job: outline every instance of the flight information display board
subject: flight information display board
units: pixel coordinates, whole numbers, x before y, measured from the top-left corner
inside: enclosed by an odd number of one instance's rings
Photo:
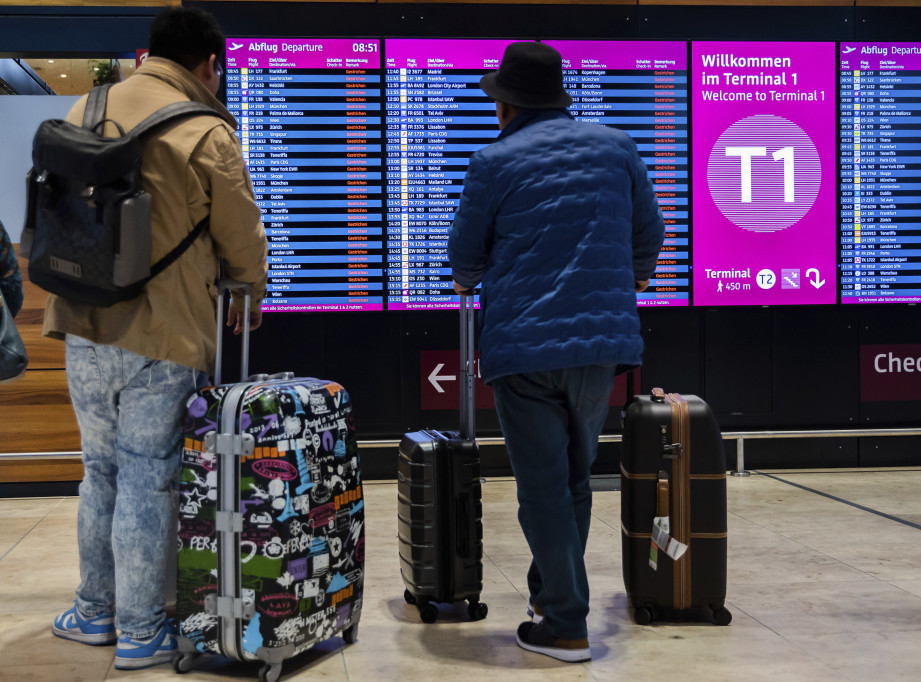
[[[840,249],[841,303],[921,303],[921,43],[882,43],[841,43],[840,48],[840,159],[841,163],[840,206],[841,235]]]
[[[380,41],[375,39],[269,39],[233,38],[227,40],[226,85],[228,108],[237,119],[244,154],[262,214],[269,246],[268,291],[262,311],[383,310],[384,297],[381,162]]]
[[[654,276],[647,291],[637,295],[639,306],[689,305],[690,272],[689,187],[687,76],[687,47],[685,42],[637,41],[633,42],[589,41],[544,41],[560,52],[563,58],[564,85],[574,99],[570,111],[577,120],[598,123],[622,129],[633,138],[648,169],[666,226],[665,238]]]
[[[695,305],[835,304],[836,200],[836,50],[834,42],[691,42],[693,203],[693,293]]]
[[[479,87],[479,79],[486,73],[497,69],[509,40],[385,39],[387,254],[387,306],[389,310],[413,310],[459,308],[459,299],[454,292],[447,252],[448,233],[459,201],[470,155],[495,139],[499,132],[494,105]]]

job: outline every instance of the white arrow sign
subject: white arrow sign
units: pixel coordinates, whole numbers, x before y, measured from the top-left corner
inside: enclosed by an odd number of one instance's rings
[[[429,382],[432,384],[438,393],[445,393],[444,389],[440,385],[439,381],[453,381],[457,380],[457,375],[439,375],[439,371],[444,367],[444,363],[438,363],[428,377]]]
[[[810,283],[817,289],[821,287],[826,283],[824,279],[819,280],[820,274],[818,268],[811,268],[806,271],[806,276]],[[815,279],[808,279],[813,272],[815,275]]]

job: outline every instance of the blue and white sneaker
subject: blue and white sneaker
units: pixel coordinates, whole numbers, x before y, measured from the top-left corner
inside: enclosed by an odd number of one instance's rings
[[[53,620],[52,630],[53,634],[59,637],[90,645],[109,645],[115,643],[118,637],[116,632],[114,612],[106,612],[85,619],[79,612],[75,603],[73,607],[62,613]]]
[[[143,640],[135,639],[123,634],[118,639],[114,667],[121,670],[131,670],[144,668],[172,661],[178,654],[178,646],[175,631],[170,623],[166,621],[159,631],[153,637]]]

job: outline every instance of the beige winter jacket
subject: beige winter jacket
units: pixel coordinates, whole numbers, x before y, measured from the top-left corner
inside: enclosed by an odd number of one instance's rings
[[[142,174],[145,190],[152,195],[152,263],[170,251],[210,212],[210,226],[177,261],[149,282],[140,296],[105,309],[72,303],[51,294],[47,300],[43,334],[62,340],[67,332],[103,344],[114,345],[157,360],[167,360],[212,373],[215,354],[215,305],[219,255],[224,260],[224,276],[254,284],[254,303],[265,295],[267,246],[251,184],[235,134],[236,120],[193,74],[173,61],[150,57],[130,79],[109,89],[106,116],[129,130],[156,110],[171,103],[190,100],[206,104],[221,113],[221,117],[197,116],[170,124],[150,136],[143,150]],[[67,121],[81,124],[86,101],[85,96],[72,108]],[[117,135],[114,125],[107,124],[106,135]]]

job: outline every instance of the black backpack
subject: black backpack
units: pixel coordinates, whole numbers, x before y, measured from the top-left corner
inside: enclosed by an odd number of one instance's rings
[[[151,115],[126,134],[120,124],[104,117],[109,84],[94,88],[88,97],[82,127],[57,119],[42,122],[33,141],[33,167],[27,175],[27,214],[21,241],[21,254],[28,259],[28,276],[35,285],[68,300],[104,308],[138,296],[147,282],[176,260],[209,225],[208,217],[197,224],[175,248],[151,266],[150,195],[143,190],[141,178],[142,136],[169,122],[194,115],[221,115],[205,105],[187,101],[167,105]],[[108,119],[120,132],[120,137],[104,137],[101,130]]]

